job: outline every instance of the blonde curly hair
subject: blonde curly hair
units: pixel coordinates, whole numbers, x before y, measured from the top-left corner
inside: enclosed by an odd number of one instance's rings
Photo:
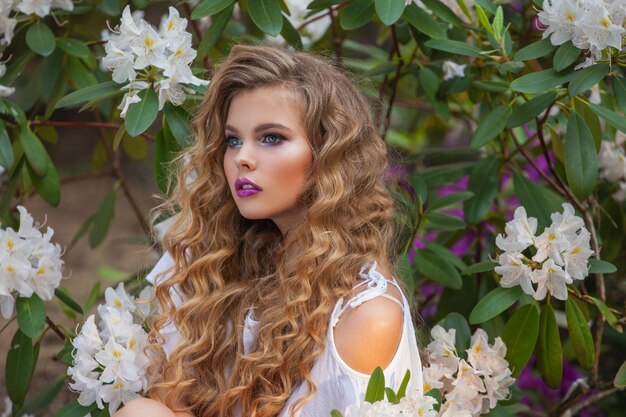
[[[152,347],[155,352],[151,393],[164,393],[160,398],[167,406],[192,412],[198,416],[232,416],[238,406],[244,415],[252,417],[276,417],[299,384],[306,382],[308,394],[292,405],[292,413],[302,407],[317,391],[310,372],[315,360],[323,351],[331,313],[338,298],[349,294],[359,279],[357,273],[363,264],[374,259],[389,265],[394,264],[391,247],[393,202],[384,184],[387,164],[387,149],[373,122],[369,103],[352,81],[326,60],[306,53],[265,46],[235,46],[213,76],[204,99],[193,122],[195,141],[179,159],[178,181],[170,204],[180,213],[164,239],[164,247],[176,261],[168,279],[157,286],[156,295],[163,308],[152,332]],[[241,216],[231,196],[222,166],[225,149],[224,128],[231,101],[236,95],[260,87],[283,88],[303,110],[304,123],[313,154],[311,172],[299,201],[306,219],[284,236],[270,220],[247,220]],[[244,356],[242,335],[246,314],[253,305],[256,320],[261,322],[256,351]],[[184,341],[167,358],[159,346],[159,331],[169,320],[175,324]],[[175,285],[186,301],[176,308],[169,294]]]

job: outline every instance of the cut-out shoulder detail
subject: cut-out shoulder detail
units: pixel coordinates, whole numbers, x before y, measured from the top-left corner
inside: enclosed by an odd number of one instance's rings
[[[352,369],[361,373],[369,374],[378,366],[385,368],[392,360],[397,350],[403,332],[403,311],[399,309],[395,303],[386,298],[379,297],[368,301],[353,309],[347,311],[333,331],[336,350],[343,362]]]

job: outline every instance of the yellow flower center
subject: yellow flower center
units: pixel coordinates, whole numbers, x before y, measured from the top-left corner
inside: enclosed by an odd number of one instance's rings
[[[479,353],[482,349],[482,346],[480,344],[476,344],[473,350],[474,350],[475,353]]]
[[[575,247],[571,252],[571,254],[575,254],[580,253],[581,250],[580,247]]]
[[[12,265],[8,265],[7,264],[6,269],[9,272],[13,272],[15,271],[15,267]]]
[[[424,381],[423,388],[424,393],[425,393],[429,392],[432,388],[433,387],[429,384],[425,382]]]
[[[167,27],[167,31],[168,31],[172,30],[174,25],[174,21],[173,20],[169,20]]]
[[[120,299],[115,299],[114,304],[116,308],[120,309],[122,307],[122,303]]]
[[[13,249],[15,244],[13,240],[9,239],[6,243],[6,245],[9,250]]]
[[[556,234],[553,232],[551,232],[547,235],[547,239],[551,241],[556,239]]]
[[[176,56],[178,56],[182,55],[183,51],[183,49],[182,48],[178,48],[176,52],[175,53]]]
[[[604,28],[608,28],[610,24],[610,20],[606,17],[604,17],[601,19],[601,23]]]
[[[150,37],[146,37],[145,39],[144,37],[144,43],[147,48],[152,48],[154,44],[154,39]]]
[[[136,343],[135,343],[134,339],[130,339],[129,342],[129,347],[130,349],[134,349]]]
[[[124,386],[123,382],[119,381],[114,384],[114,389],[120,389],[124,388]]]
[[[575,22],[576,18],[575,14],[571,11],[568,11],[566,14],[566,18],[571,22]]]
[[[122,357],[122,352],[121,352],[118,350],[113,350],[112,355],[115,359],[121,359]]]
[[[46,273],[46,269],[45,267],[41,267],[37,270],[36,274],[39,276],[41,276],[45,274]]]

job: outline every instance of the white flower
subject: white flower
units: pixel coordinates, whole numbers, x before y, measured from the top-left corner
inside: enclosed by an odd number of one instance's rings
[[[28,15],[31,14],[35,14],[40,17],[44,17],[50,14],[50,9],[52,5],[52,0],[22,0],[17,6],[18,10],[23,13]]]
[[[159,107],[160,111],[164,106],[166,101],[170,101],[175,105],[181,105],[184,101],[186,96],[183,87],[179,84],[173,79],[163,79],[157,83],[157,87],[159,103]]]
[[[443,80],[449,80],[455,77],[459,77],[463,78],[465,76],[464,71],[467,64],[457,64],[450,60],[445,60],[442,67],[444,73]]]
[[[434,417],[437,417],[438,413],[433,407],[437,404],[437,400],[431,396],[417,395],[408,395],[400,399],[398,406],[402,416]]]
[[[583,280],[588,274],[589,269],[588,262],[589,257],[593,255],[593,252],[590,248],[590,234],[588,230],[583,228],[572,244],[571,247],[567,249],[563,255],[565,272],[574,279]]]
[[[547,27],[543,34],[543,39],[550,37],[552,45],[560,45],[570,40],[580,49],[588,49],[589,45],[581,28],[581,24],[582,20],[585,15],[585,10],[577,0],[544,0],[543,5],[543,11],[539,12],[538,16],[541,23]]]
[[[132,312],[135,310],[135,306],[133,298],[126,293],[123,282],[121,282],[115,290],[110,287],[106,289],[104,294],[105,296],[106,305],[117,309],[118,310],[127,310]]]
[[[435,362],[431,362],[428,367],[423,368],[423,392],[427,393],[433,389],[443,389],[446,382],[450,382],[454,379],[453,376],[457,369],[452,370],[440,364]]]
[[[122,100],[120,104],[117,108],[121,110],[120,117],[125,118],[130,105],[136,103],[140,103],[141,99],[138,94],[138,91],[129,91],[124,95]]]
[[[6,45],[10,44],[14,34],[14,30],[17,23],[17,20],[14,18],[10,18],[9,15],[12,10],[12,2],[6,2],[2,1],[0,4],[0,45]]]
[[[115,41],[112,40],[106,43],[105,48],[107,55],[103,58],[101,62],[104,68],[113,72],[112,77],[114,81],[121,84],[127,81],[134,81],[136,77],[136,72],[134,68],[135,59],[133,54],[130,51],[119,48]]]
[[[143,69],[150,65],[164,69],[167,67],[167,59],[165,55],[165,50],[167,46],[167,42],[149,25],[145,25],[137,38],[130,42],[130,49],[137,55],[134,66],[135,69]]]
[[[478,374],[483,376],[502,372],[508,368],[508,363],[504,358],[506,354],[506,347],[499,336],[493,346],[489,346],[487,333],[482,329],[477,329],[471,339],[471,347],[467,350],[468,356],[468,360]]]
[[[600,175],[601,177],[613,182],[622,181],[626,178],[626,155],[623,146],[623,142],[624,136],[620,136],[615,142],[605,141],[601,141],[601,148],[598,157],[598,161],[600,169]]]
[[[63,9],[68,11],[72,11],[74,7],[73,2],[70,0],[53,0],[52,3],[52,7],[54,8],[58,8]]]
[[[473,417],[471,412],[464,407],[463,405],[458,402],[452,401],[448,401],[441,406],[439,417]]]
[[[93,372],[86,374],[78,372],[76,368],[68,368],[68,375],[72,377],[74,381],[69,384],[70,389],[80,393],[78,400],[79,403],[84,406],[90,406],[95,402],[99,409],[105,408],[100,395],[103,383],[98,378],[98,373]]]
[[[31,276],[30,282],[35,293],[43,300],[51,300],[54,295],[54,291],[60,284],[62,277],[62,273],[56,266],[54,262],[50,257],[45,256],[40,258],[35,271]]]
[[[588,43],[591,53],[598,59],[602,57],[602,51],[608,47],[613,47],[619,50],[621,49],[621,42],[622,36],[625,31],[623,27],[617,25],[612,22],[608,11],[602,3],[593,1],[586,1],[587,9],[582,20],[581,19],[580,25]]]
[[[73,339],[72,344],[78,352],[84,352],[92,356],[102,349],[104,345],[95,324],[95,317],[92,313],[85,321],[78,336]]]
[[[538,286],[534,296],[535,300],[543,300],[549,291],[553,297],[563,301],[567,299],[567,291],[566,284],[571,284],[572,280],[559,265],[556,265],[552,259],[548,259],[543,265],[541,269],[534,270],[531,275],[531,280]]]
[[[525,207],[521,206],[515,210],[513,220],[506,223],[505,228],[506,238],[500,233],[496,238],[496,245],[501,249],[505,251],[521,251],[534,244],[537,225],[537,219],[532,217],[528,219]]]
[[[549,258],[559,265],[563,265],[564,262],[562,258],[561,253],[571,245],[565,234],[561,233],[557,226],[554,222],[550,227],[546,228],[544,232],[536,240],[537,253],[532,257],[533,261],[542,262]]]
[[[160,26],[159,33],[168,43],[168,47],[170,47],[170,42],[178,43],[180,42],[179,38],[188,34],[185,30],[187,26],[187,19],[181,18],[178,11],[173,7],[170,6],[168,10],[169,14],[167,17],[163,16]]]
[[[100,391],[100,395],[103,401],[108,403],[110,413],[115,413],[122,403],[126,403],[141,396],[137,392],[142,389],[140,381],[127,381],[122,379],[118,379],[113,382],[114,383],[103,385]]]
[[[451,391],[446,394],[446,399],[452,401],[464,404],[464,407],[470,410],[474,414],[480,412],[482,399],[481,400],[480,394],[486,392],[483,381],[480,376],[473,367],[470,366],[465,360],[461,359],[459,363],[459,370],[456,379],[451,383],[454,387]]]
[[[509,398],[510,392],[509,387],[515,383],[515,379],[511,377],[511,372],[508,368],[506,371],[496,375],[485,375],[483,380],[486,390],[486,396],[489,401],[489,408],[493,409],[497,405],[497,401]]]
[[[442,366],[448,369],[450,373],[457,372],[459,360],[455,345],[455,338],[456,330],[454,329],[445,330],[442,326],[436,325],[431,330],[431,336],[433,337],[433,341],[426,347],[431,362],[440,364]]]
[[[579,217],[575,215],[575,211],[572,205],[568,203],[563,203],[563,214],[556,212],[551,215],[551,219],[557,231],[563,235],[566,239],[571,240],[575,238],[578,230],[584,227],[584,221]]]
[[[495,267],[495,272],[501,275],[500,285],[505,288],[510,288],[519,285],[526,294],[533,295],[535,292],[532,286],[530,279],[531,268],[525,262],[526,257],[521,252],[503,252],[498,258],[499,266]]]
[[[104,349],[95,354],[95,358],[100,364],[104,366],[104,370],[100,376],[100,380],[105,383],[112,382],[117,379],[122,378],[128,381],[135,381],[139,380],[138,368],[134,362],[136,354],[133,350],[128,349],[111,339],[108,340]]]

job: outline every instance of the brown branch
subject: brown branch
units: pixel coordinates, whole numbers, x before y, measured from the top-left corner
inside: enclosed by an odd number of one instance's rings
[[[329,14],[329,13],[338,11],[339,10],[347,5],[347,2],[338,5],[334,7],[329,7],[329,12],[325,13],[321,13],[301,23],[295,30],[299,31],[311,23],[312,23],[323,18]]]
[[[335,54],[336,60],[339,66],[343,68],[343,57],[341,47],[342,49],[342,41],[339,36],[339,32],[338,23],[336,18],[334,14],[333,8],[331,7],[328,12],[331,20],[331,26],[333,47]]]
[[[116,175],[112,172],[98,172],[96,173],[91,173],[71,176],[65,177],[60,180],[61,184],[66,184],[88,180],[101,178],[109,176],[113,176]]]
[[[190,6],[186,1],[183,6],[188,19],[191,23],[194,32],[198,40],[198,46],[202,39],[202,34],[198,25],[197,21],[191,18],[192,11]],[[206,69],[211,70],[212,66],[208,53],[204,55],[203,64]],[[196,45],[196,51],[198,48]]]
[[[395,51],[398,57],[398,64],[396,68],[396,72],[392,84],[392,90],[390,95],[386,114],[383,127],[382,138],[385,139],[391,122],[391,116],[394,102],[397,91],[398,84],[401,72],[404,62],[402,58],[398,40],[395,27],[395,24],[391,26],[391,32],[392,42],[394,47],[392,51]],[[381,87],[384,88],[384,83]]]
[[[47,316],[46,317],[46,322],[49,326],[61,339],[61,340],[65,341],[66,337],[66,336],[58,326]]]
[[[615,393],[624,390],[624,388],[613,387],[610,383],[601,384],[602,386],[599,391],[591,395],[582,401],[576,402],[589,391],[580,391],[577,396],[567,399],[567,401],[557,407],[550,415],[557,417],[572,417],[577,415],[582,410]],[[593,386],[589,388],[593,389]]]
[[[36,120],[30,122],[30,126],[42,126],[65,127],[91,127],[113,129],[119,129],[123,125],[115,123],[98,122],[78,121],[72,121],[68,122],[60,121],[50,121]],[[142,136],[151,141],[155,141],[155,137],[147,132],[143,132]]]

